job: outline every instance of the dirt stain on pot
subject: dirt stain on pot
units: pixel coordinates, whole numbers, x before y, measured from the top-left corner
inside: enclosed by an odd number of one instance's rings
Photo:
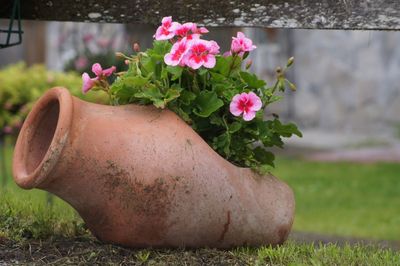
[[[152,183],[148,184],[143,183],[142,179],[136,176],[134,169],[130,169],[130,173],[111,160],[107,160],[106,171],[98,174],[98,179],[103,185],[99,194],[103,196],[107,201],[102,203],[108,206],[109,212],[105,212],[102,208],[90,211],[91,215],[85,220],[96,228],[94,231],[103,230],[110,231],[110,234],[117,234],[124,238],[121,242],[129,246],[130,240],[133,244],[142,242],[143,246],[151,245],[165,236],[167,229],[166,221],[171,207],[171,197],[169,192],[173,187],[170,188],[171,182],[162,177],[155,179]],[[176,182],[175,178],[171,178],[171,181]]]
[[[228,232],[231,221],[231,213],[229,210],[227,213],[227,220],[225,224],[224,223],[224,227],[223,230],[219,239],[220,242],[224,240],[226,233]]]

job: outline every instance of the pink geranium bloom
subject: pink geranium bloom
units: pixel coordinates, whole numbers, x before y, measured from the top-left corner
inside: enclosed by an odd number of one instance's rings
[[[90,78],[89,74],[85,72],[82,75],[83,84],[82,89],[83,93],[87,92],[95,86],[97,81],[99,80],[103,80],[110,76],[110,75],[116,71],[116,67],[114,66],[111,67],[103,70],[100,64],[99,63],[95,63],[92,67],[92,72],[97,76],[94,78]]]
[[[219,53],[219,50],[220,48],[216,41],[211,40],[210,42],[209,40],[209,53],[215,55]]]
[[[175,66],[180,65],[184,65],[183,58],[185,55],[189,47],[188,43],[185,37],[183,39],[175,43],[172,47],[170,53],[168,53],[164,56],[164,60],[167,65]]]
[[[253,50],[257,47],[254,45],[253,46],[252,40],[248,38],[246,38],[244,34],[242,32],[238,32],[237,35],[237,37],[232,37],[231,50],[232,53],[235,53],[241,55],[245,52],[248,52]]]
[[[87,43],[95,38],[94,37],[92,34],[91,34],[86,34],[83,36],[83,40],[86,44]]]
[[[175,22],[172,22],[172,17],[170,16],[168,17],[164,17],[162,20],[162,25],[158,27],[158,28],[154,37],[157,40],[167,40],[173,38],[175,35],[175,30],[178,25],[179,27],[179,23]]]
[[[82,74],[83,85],[82,86],[82,92],[85,93],[86,93],[95,86],[97,80],[98,80],[97,76],[96,78],[90,78],[90,76],[86,72]]]
[[[98,78],[101,78],[103,76],[108,77],[117,70],[115,66],[109,67],[111,68],[105,69],[103,70],[100,64],[98,63],[94,63],[92,67],[92,72],[95,73]]]
[[[78,69],[84,69],[87,65],[89,63],[87,58],[84,56],[80,56],[76,61],[75,59],[74,65],[75,63],[75,68]]]
[[[235,116],[239,116],[243,113],[243,118],[245,121],[249,121],[253,119],[256,115],[256,112],[260,110],[262,106],[262,102],[260,98],[254,93],[253,92],[247,93],[243,92],[243,93],[235,95],[232,100],[230,104],[230,112]]]
[[[175,28],[175,35],[179,36],[183,38],[188,36],[190,31],[192,30],[193,26],[194,23],[188,22],[190,23],[178,24]]]
[[[186,65],[193,69],[197,69],[203,66],[207,68],[212,68],[215,66],[216,62],[215,54],[219,53],[219,48],[218,44],[214,41],[209,41],[198,39],[194,39],[190,41],[190,47],[188,51],[183,59]]]

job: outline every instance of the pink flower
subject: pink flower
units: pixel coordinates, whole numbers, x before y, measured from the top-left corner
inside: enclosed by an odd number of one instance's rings
[[[244,34],[242,32],[238,32],[237,35],[237,37],[232,37],[231,50],[232,53],[236,53],[240,55],[241,55],[245,52],[248,52],[253,50],[257,47],[254,45],[253,46],[252,40],[248,38],[246,38]]]
[[[172,17],[170,16],[168,17],[164,17],[162,20],[162,25],[158,27],[158,28],[154,37],[157,40],[167,40],[173,38],[175,35],[175,30],[178,25],[179,27],[179,23],[175,22],[172,22]]]
[[[183,58],[185,55],[188,49],[188,43],[185,37],[183,39],[175,43],[172,47],[170,53],[168,53],[164,56],[164,60],[167,65],[175,66],[180,65],[184,65]]]
[[[75,68],[79,70],[80,69],[84,69],[87,65],[89,63],[87,58],[84,56],[80,56],[79,58],[75,60],[74,65],[75,63]]]
[[[100,64],[99,63],[95,63],[92,67],[92,72],[97,76],[94,78],[90,78],[89,74],[85,72],[82,75],[83,84],[82,89],[83,93],[87,92],[95,86],[97,81],[100,80],[104,80],[117,70],[115,66],[103,70]]]
[[[216,41],[211,40],[210,42],[209,40],[209,53],[214,55],[219,53],[219,50],[220,48]]]
[[[188,22],[189,23],[179,24],[178,22],[174,32],[175,34],[175,35],[179,36],[183,38],[183,37],[187,37],[189,35],[189,31],[191,31],[193,27],[194,23]]]
[[[92,67],[92,72],[95,73],[98,78],[104,77],[108,77],[117,70],[115,66],[113,66],[107,69],[103,70],[100,64],[98,63],[94,63]]]
[[[13,131],[12,127],[8,126],[6,126],[3,128],[3,132],[6,134],[11,134]]]
[[[98,80],[97,76],[96,78],[90,78],[90,76],[86,72],[82,74],[82,78],[83,82],[82,91],[84,94],[86,93],[95,86],[97,80]]]
[[[207,68],[213,68],[216,63],[215,54],[219,53],[219,48],[218,44],[214,41],[210,41],[198,39],[194,39],[190,41],[190,47],[188,51],[185,55],[183,59],[186,65],[193,69],[197,69],[203,66]]]
[[[187,23],[181,24],[177,23],[177,25],[175,29],[175,35],[180,37],[181,38],[187,37],[187,40],[196,39],[200,38],[201,35],[209,32],[205,27],[198,28],[196,23],[189,22]]]
[[[243,112],[243,118],[245,121],[249,121],[255,118],[256,112],[260,110],[262,106],[262,104],[261,100],[256,94],[252,92],[248,93],[243,92],[243,93],[235,95],[232,100],[230,104],[230,112],[235,116],[240,116]]]
[[[90,42],[94,38],[92,34],[85,34],[83,37],[83,41],[86,43]]]

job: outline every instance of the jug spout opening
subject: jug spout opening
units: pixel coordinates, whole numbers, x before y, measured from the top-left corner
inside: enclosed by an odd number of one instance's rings
[[[71,124],[73,108],[72,97],[67,89],[61,88],[53,88],[45,93],[34,106],[25,121],[22,127],[18,137],[14,152],[13,161],[13,175],[15,181],[20,187],[28,189],[37,187],[46,180],[58,161],[65,145],[67,141]]]

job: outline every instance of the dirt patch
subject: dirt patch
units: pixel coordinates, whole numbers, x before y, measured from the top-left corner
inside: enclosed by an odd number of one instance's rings
[[[128,249],[112,245],[105,245],[92,238],[85,239],[70,239],[47,241],[43,242],[37,241],[32,241],[21,243],[10,241],[6,241],[0,244],[0,265],[13,265],[19,263],[33,265],[62,265],[66,264],[73,265],[100,265],[107,264],[130,265],[230,265],[247,265],[245,260],[236,256],[231,252],[213,249],[201,249],[193,250],[177,249],[173,250],[165,249]]]
[[[41,265],[107,265],[111,264],[126,265],[249,265],[256,260],[256,255],[249,254],[245,256],[237,256],[232,250],[202,249],[130,249],[113,245],[104,244],[89,236],[85,236],[80,238],[47,240],[48,241],[28,240],[21,242],[14,241],[1,238],[0,245],[0,265],[13,265],[18,264]],[[292,232],[288,238],[295,243],[323,243],[321,244],[336,243],[339,247],[347,244],[354,245],[359,244],[372,246],[382,248],[389,248],[393,250],[400,250],[400,243],[395,241],[380,241],[357,238],[332,236],[313,233],[297,232]]]

